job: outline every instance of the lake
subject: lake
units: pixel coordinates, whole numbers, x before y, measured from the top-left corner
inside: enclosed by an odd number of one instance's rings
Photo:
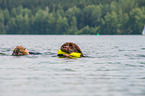
[[[145,96],[145,36],[137,35],[104,35],[100,36],[90,35],[0,35],[0,53],[3,53],[7,55],[0,54],[0,96]],[[84,58],[68,59],[70,58],[58,58],[57,55],[58,50],[62,44],[69,41],[74,42],[79,46],[86,57]],[[16,56],[11,56],[12,52],[15,47],[20,45],[24,46],[29,52],[32,51],[41,52],[42,54],[38,55]]]

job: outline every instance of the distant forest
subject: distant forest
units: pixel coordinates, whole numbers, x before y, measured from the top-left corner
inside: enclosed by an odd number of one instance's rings
[[[67,34],[74,34],[78,35],[83,34],[89,35],[94,35],[98,33],[107,35],[112,34],[110,35],[117,34],[119,35],[124,34],[141,34],[142,31],[145,24],[145,0],[0,0],[0,34]]]

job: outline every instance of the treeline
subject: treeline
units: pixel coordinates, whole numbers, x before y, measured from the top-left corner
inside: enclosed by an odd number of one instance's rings
[[[145,0],[0,0],[0,34],[98,34],[96,33],[105,34],[141,34],[142,29],[145,24]]]

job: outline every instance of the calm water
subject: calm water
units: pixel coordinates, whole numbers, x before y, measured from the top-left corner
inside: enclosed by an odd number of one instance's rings
[[[54,35],[50,36],[50,35],[15,35],[0,35],[0,53],[4,53],[7,55],[0,55],[0,96],[145,96],[145,36],[138,36],[140,35],[134,36],[70,36],[62,35],[64,36],[58,35],[59,36]],[[57,51],[64,42],[69,41],[77,43],[87,57],[85,58],[70,59],[64,58],[59,58],[55,55],[57,55]],[[41,52],[42,55],[15,56],[11,56],[13,50],[17,45],[21,45],[28,49],[28,51],[34,51]]]

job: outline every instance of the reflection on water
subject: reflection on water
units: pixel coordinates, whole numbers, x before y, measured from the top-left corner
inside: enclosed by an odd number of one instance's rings
[[[62,35],[64,36],[58,35],[59,36],[53,35],[28,35],[30,36],[24,35],[1,35],[0,38],[0,96],[59,96],[57,95],[64,96],[145,96],[145,58],[144,60],[145,54],[144,50],[145,48],[144,44],[145,38],[142,36],[76,36],[78,35],[73,36],[69,35],[68,36]],[[80,47],[86,57],[84,58],[77,58],[73,59],[63,58],[57,58],[57,52],[61,45],[67,41],[71,41],[77,43]],[[25,47],[30,51],[35,51],[43,53],[39,55],[15,56],[11,56],[13,50],[17,45],[21,45]]]

